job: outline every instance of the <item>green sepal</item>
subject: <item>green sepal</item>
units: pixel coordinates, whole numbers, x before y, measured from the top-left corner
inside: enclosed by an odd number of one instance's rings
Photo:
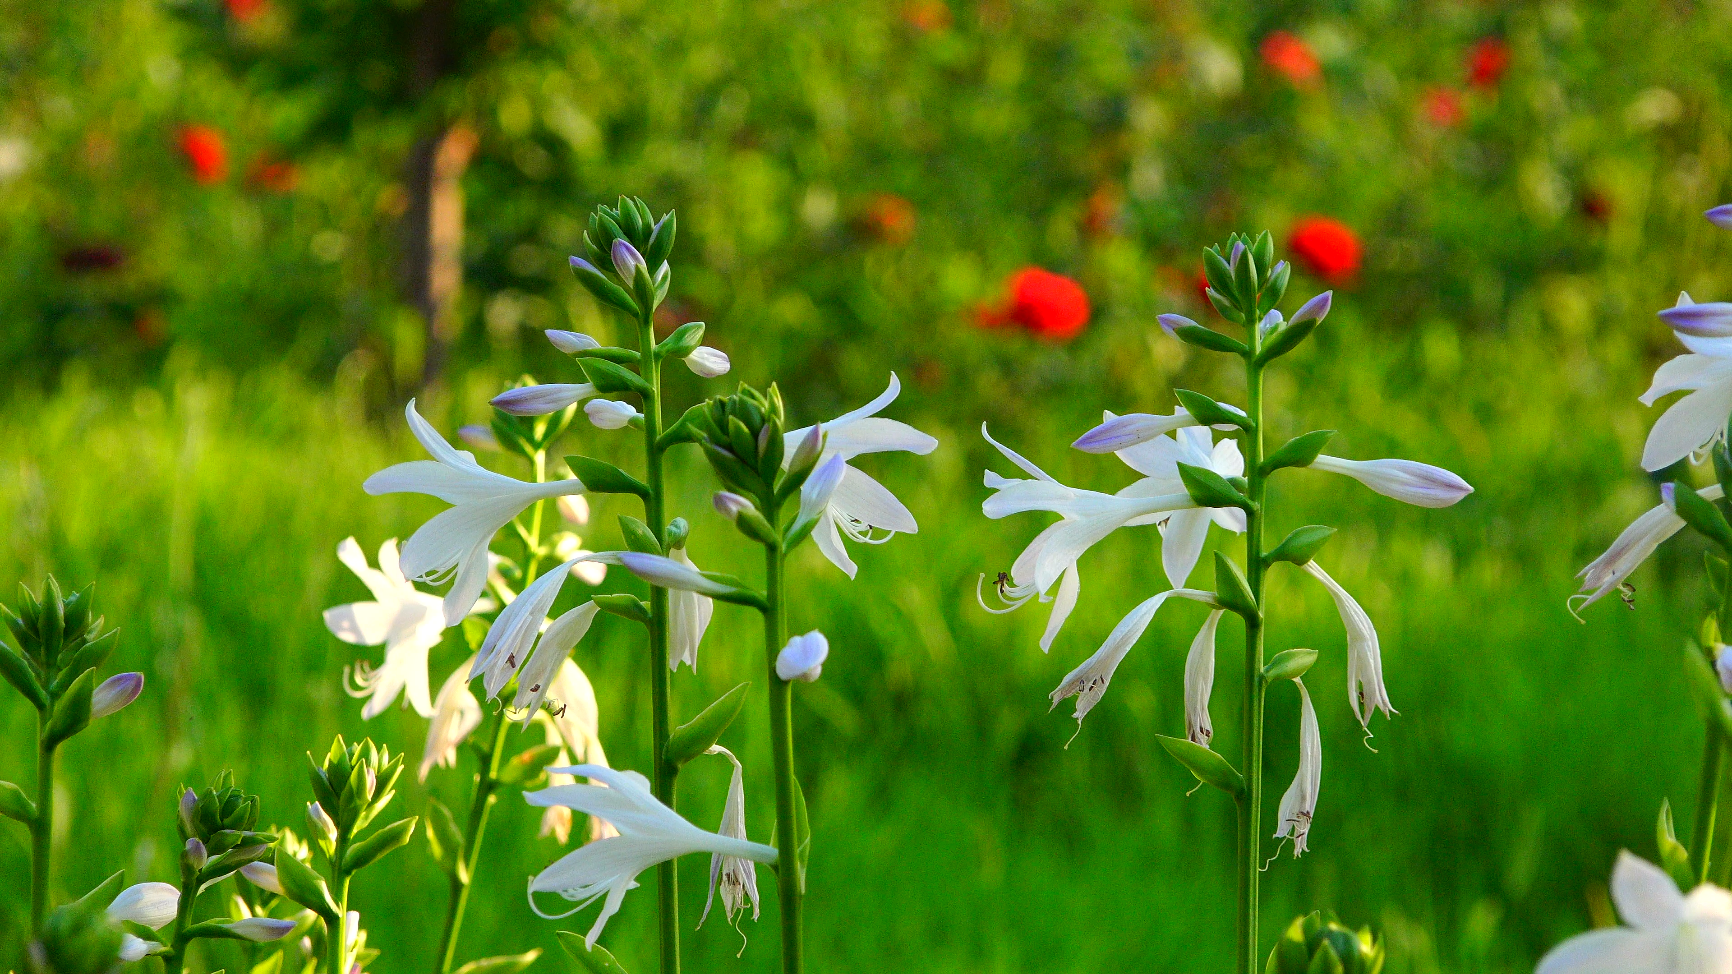
[[[37,628],[42,659],[52,672],[55,665],[65,637],[63,596],[55,576],[49,575],[44,586],[41,611],[38,618]]]
[[[1673,482],[1673,507],[1678,516],[1693,528],[1725,550],[1732,551],[1732,526],[1716,505],[1702,497],[1692,488],[1681,482]]]
[[[635,552],[657,555],[665,555],[662,546],[647,524],[635,517],[628,515],[619,515],[618,520],[624,541],[629,549]]]
[[[338,910],[325,882],[308,864],[296,858],[285,850],[279,848],[274,858],[283,895],[292,901],[311,910],[330,923],[336,922]]]
[[[63,608],[64,633],[73,637],[84,634],[89,625],[93,599],[94,581],[83,589],[75,592],[65,598]]]
[[[1724,593],[1727,584],[1729,571],[1732,571],[1732,563],[1728,562],[1725,556],[1711,548],[1704,549],[1705,569],[1711,591]],[[1704,623],[1715,623],[1714,637],[1703,636],[1702,641],[1704,645],[1720,642],[1718,626],[1714,616],[1708,616]]]
[[[1336,532],[1336,528],[1320,525],[1305,525],[1290,532],[1282,542],[1265,555],[1265,560],[1270,563],[1283,561],[1302,566],[1311,561],[1318,552]]]
[[[38,681],[29,663],[4,643],[0,643],[0,675],[39,710],[45,710],[49,704],[48,696]]]
[[[805,895],[807,887],[807,877],[812,838],[807,805],[799,779],[795,775],[792,779],[794,795],[795,855],[796,878],[801,895]]]
[[[526,749],[502,764],[497,782],[514,787],[526,787],[540,779],[549,765],[558,760],[563,746],[555,744],[535,745]]]
[[[810,536],[824,515],[821,513],[817,515],[798,520],[788,526],[783,535],[781,543],[783,552],[789,552],[793,550]]]
[[[43,734],[43,741],[46,746],[52,747],[70,738],[87,727],[91,718],[92,694],[95,683],[95,667],[82,672],[65,691],[54,708],[53,713]]]
[[[1267,272],[1274,264],[1274,246],[1272,236],[1268,230],[1264,230],[1249,244],[1247,250],[1255,257],[1257,269]],[[1258,283],[1266,283],[1265,280]]]
[[[1327,942],[1319,943],[1305,974],[1345,974],[1345,970],[1341,959],[1332,945]]]
[[[1274,269],[1264,287],[1258,310],[1259,319],[1278,304],[1284,295],[1289,283],[1291,272],[1291,265],[1283,262]]]
[[[648,625],[652,618],[648,605],[642,599],[628,593],[593,595],[592,600],[600,610],[643,624]]]
[[[730,416],[727,423],[727,436],[729,448],[733,454],[749,467],[753,466],[747,458],[757,458],[757,436],[738,416]],[[761,482],[762,477],[758,475]]]
[[[1233,303],[1234,299],[1210,287],[1205,293],[1206,298],[1219,314],[1227,320],[1235,323],[1244,324],[1246,320],[1245,316]]]
[[[35,821],[38,813],[36,805],[17,785],[4,781],[0,781],[0,814],[28,825]]]
[[[117,871],[109,876],[72,904],[78,906],[89,906],[106,907],[122,890],[124,886],[124,871]]]
[[[750,683],[741,683],[718,698],[689,721],[674,730],[669,736],[664,747],[663,756],[666,763],[678,767],[701,755],[714,745],[743,709]]]
[[[661,286],[660,279],[664,276],[652,270],[646,265],[636,270],[632,283],[632,292],[640,307],[649,308],[653,312],[659,305],[665,293],[665,288]]]
[[[584,372],[598,392],[610,394],[632,393],[644,396],[652,394],[654,390],[640,375],[622,365],[603,359],[584,359],[581,364]]]
[[[1296,324],[1288,324],[1276,330],[1268,339],[1259,351],[1254,361],[1256,365],[1262,366],[1291,351],[1313,332],[1320,322],[1318,318],[1309,318]]]
[[[1159,742],[1166,751],[1200,781],[1215,787],[1234,797],[1240,796],[1245,789],[1243,776],[1227,762],[1225,758],[1209,749],[1183,738],[1156,735]]]
[[[726,488],[749,497],[760,498],[768,491],[762,479],[755,470],[748,466],[726,447],[706,438],[702,443],[712,467]]]
[[[658,268],[669,259],[677,233],[677,219],[674,212],[670,211],[657,223],[643,254],[647,264],[653,268]]]
[[[672,551],[685,547],[690,534],[690,524],[684,517],[676,517],[666,525],[663,536],[664,544],[667,550]]]
[[[542,952],[539,947],[521,954],[490,957],[469,962],[458,968],[455,974],[515,974],[526,969],[538,959]]]
[[[62,693],[74,678],[85,670],[99,667],[107,661],[118,641],[118,630],[110,630],[87,643],[75,652],[70,660],[63,664],[65,668],[61,674],[49,688],[49,695],[55,697]]]
[[[603,346],[597,348],[581,350],[571,354],[574,359],[596,359],[622,365],[634,365],[641,361],[641,354],[635,350],[611,346]]]
[[[1239,566],[1222,551],[1216,550],[1215,555],[1216,598],[1221,606],[1247,619],[1258,619],[1261,615],[1247,580]]]
[[[582,482],[587,490],[593,493],[620,494],[632,494],[646,499],[650,497],[649,487],[616,466],[603,461],[581,456],[566,456],[564,460],[576,478]]]
[[[1722,733],[1732,737],[1732,711],[1728,711],[1726,695],[1712,667],[1699,649],[1686,647],[1684,653],[1687,682],[1700,704],[1705,708],[1710,719],[1717,722]]]
[[[701,403],[688,408],[679,419],[660,434],[657,440],[657,449],[664,450],[678,444],[698,441],[710,432],[707,413],[707,404]]]
[[[1184,325],[1173,329],[1174,336],[1185,343],[1209,350],[1239,355],[1248,354],[1248,348],[1241,342],[1227,335],[1201,325]]]
[[[759,510],[753,507],[740,512],[734,520],[734,524],[739,531],[749,539],[765,545],[776,545],[780,543],[780,539],[775,529]]]
[[[1728,484],[1732,484],[1732,454],[1729,454],[1727,444],[1723,441],[1714,446],[1710,451],[1717,482],[1726,490],[1726,496],[1732,497],[1732,489],[1728,489]]]
[[[1276,654],[1263,668],[1262,673],[1265,681],[1269,683],[1300,678],[1310,669],[1318,657],[1318,653],[1315,649],[1295,648]]]
[[[587,291],[601,303],[634,318],[640,317],[639,307],[629,292],[614,282],[599,270],[573,263],[572,268],[577,278]]]
[[[1175,394],[1186,411],[1202,425],[1211,426],[1234,426],[1250,432],[1254,428],[1248,416],[1242,412],[1228,407],[1203,394],[1189,390],[1176,390]]]
[[[1306,948],[1303,924],[1304,918],[1300,917],[1293,921],[1271,951],[1265,970],[1265,974],[1304,974],[1309,963],[1309,953]]]
[[[1241,253],[1237,263],[1232,265],[1234,293],[1238,307],[1242,309],[1252,309],[1257,304],[1259,267],[1252,253],[1251,249],[1248,245]],[[1246,324],[1253,327],[1258,323],[1251,319],[1247,319]]]
[[[627,974],[625,968],[604,948],[598,944],[592,947],[588,946],[583,935],[574,931],[558,930],[557,934],[561,945],[571,960],[570,967],[577,974]]]
[[[1291,439],[1267,456],[1261,464],[1262,473],[1266,476],[1276,470],[1288,467],[1307,467],[1314,463],[1329,439],[1335,435],[1335,430],[1320,430],[1306,433]]]
[[[1249,511],[1253,508],[1251,500],[1229,483],[1226,478],[1210,469],[1180,462],[1177,466],[1180,477],[1191,499],[1201,508],[1237,508]]]
[[[411,840],[418,821],[417,817],[410,817],[379,828],[366,838],[349,847],[343,858],[343,871],[352,874],[376,862],[391,852],[408,844]]]
[[[690,355],[701,345],[705,330],[705,322],[693,321],[680,326],[655,346],[657,358],[684,358]]]
[[[455,876],[461,883],[467,884],[468,880],[464,838],[450,809],[433,797],[428,799],[427,828],[423,830],[434,859],[447,874]]]
[[[1692,868],[1688,850],[1677,840],[1669,801],[1663,800],[1656,827],[1656,837],[1660,863],[1681,889],[1693,889],[1697,883],[1697,878]]]

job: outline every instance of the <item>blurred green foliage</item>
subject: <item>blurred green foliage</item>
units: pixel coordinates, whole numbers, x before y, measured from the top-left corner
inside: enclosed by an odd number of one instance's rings
[[[10,525],[0,579],[98,581],[105,612],[123,631],[115,666],[147,671],[145,698],[71,744],[65,788],[65,899],[124,865],[132,881],[169,875],[174,789],[232,766],[279,822],[296,819],[303,759],[339,731],[417,750],[425,723],[396,711],[364,728],[338,682],[353,653],[322,630],[317,612],[361,594],[332,556],[338,539],[404,537],[437,505],[360,493],[367,473],[415,454],[397,410],[423,377],[424,331],[396,279],[405,158],[429,121],[471,128],[456,358],[422,404],[448,433],[523,370],[558,378],[539,328],[615,329],[564,268],[592,204],[629,191],[681,214],[670,324],[701,318],[746,381],[779,378],[801,423],[865,401],[895,369],[908,384],[896,413],[942,438],[930,459],[885,458],[871,471],[908,500],[924,531],[862,553],[859,582],[809,564],[803,622],[832,634],[832,660],[800,713],[816,839],[809,939],[825,970],[1001,971],[1190,970],[1231,943],[1229,808],[1161,756],[1152,736],[1182,726],[1182,651],[1196,622],[1182,610],[1157,620],[1078,740],[1044,695],[1158,580],[1152,534],[1114,537],[1084,562],[1084,602],[1048,658],[1035,648],[1044,611],[989,617],[974,604],[974,578],[1006,567],[1037,525],[980,519],[981,423],[1068,483],[1117,489],[1117,463],[1065,449],[1104,409],[1167,411],[1173,387],[1231,390],[1241,378],[1160,334],[1157,311],[1206,317],[1193,288],[1201,246],[1239,228],[1287,234],[1303,214],[1326,214],[1353,228],[1366,254],[1310,348],[1288,358],[1269,390],[1277,434],[1338,425],[1343,456],[1408,456],[1455,468],[1479,489],[1457,509],[1423,512],[1299,471],[1280,489],[1274,533],[1307,521],[1339,524],[1328,566],[1379,622],[1396,717],[1367,751],[1341,703],[1341,632],[1323,593],[1277,574],[1274,598],[1294,601],[1272,638],[1324,651],[1316,681],[1327,767],[1310,855],[1270,867],[1268,917],[1328,909],[1387,938],[1390,972],[1526,971],[1548,945],[1606,915],[1603,882],[1620,845],[1647,856],[1660,798],[1688,808],[1700,732],[1674,652],[1700,607],[1698,542],[1679,539],[1636,577],[1638,611],[1601,603],[1581,627],[1563,611],[1571,576],[1656,496],[1635,466],[1652,413],[1634,401],[1672,341],[1652,315],[1686,287],[1700,300],[1727,298],[1727,240],[1698,216],[1728,193],[1732,10],[1645,2],[1237,4],[1173,2],[463,3],[462,62],[429,94],[405,94],[399,25],[417,4],[0,0],[0,358],[11,370],[0,411],[0,522]],[[526,808],[501,807],[464,954],[555,948],[552,927],[526,913],[521,881],[558,854]],[[1075,276],[1095,306],[1087,332],[1065,345],[975,326],[975,310],[1027,263]],[[444,885],[429,858],[410,852],[401,882],[357,894],[383,969],[412,969],[430,958]],[[647,697],[631,633],[603,621],[579,657],[601,694],[603,738],[616,765],[643,768]],[[761,667],[754,630],[721,608],[695,681],[675,685],[686,714]],[[676,476],[704,568],[750,564],[706,513],[709,476],[695,459]],[[650,966],[652,896],[638,892],[606,937],[630,970]],[[742,722],[753,834],[770,823],[766,745]],[[1258,48],[1278,29],[1300,37],[1319,70],[1297,82],[1262,62]],[[694,969],[734,964],[731,932],[688,937]],[[179,143],[195,124],[220,137],[224,172],[198,167]],[[685,782],[694,819],[720,812],[721,768]],[[1508,73],[1474,84],[1469,60],[1488,37],[1508,51]],[[1273,771],[1291,766],[1295,720],[1271,709]],[[24,842],[1,829],[0,880],[22,889]],[[742,966],[770,970],[774,936],[759,924]],[[28,708],[0,708],[0,740],[28,740]],[[630,448],[587,427],[570,435],[594,456]],[[0,902],[0,949],[10,956],[21,918]],[[29,775],[21,753],[0,749],[0,778]],[[1301,272],[1286,311],[1327,283]],[[440,674],[463,656],[454,634],[434,664]],[[443,774],[431,790],[460,801],[459,775]]]

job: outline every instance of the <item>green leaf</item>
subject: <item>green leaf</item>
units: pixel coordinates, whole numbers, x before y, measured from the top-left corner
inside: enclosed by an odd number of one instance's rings
[[[1262,673],[1265,681],[1271,683],[1283,680],[1291,680],[1301,678],[1316,661],[1318,654],[1315,649],[1295,648],[1278,653],[1264,666]]]
[[[1255,360],[1256,365],[1262,366],[1293,350],[1311,334],[1320,322],[1320,319],[1308,318],[1296,324],[1288,324],[1275,331],[1268,339],[1258,353]]]
[[[1207,748],[1182,738],[1156,735],[1159,742],[1166,751],[1200,781],[1218,788],[1237,798],[1244,790],[1243,776],[1229,764],[1225,758]]]
[[[43,735],[44,744],[54,746],[68,739],[86,728],[90,722],[95,669],[91,668],[82,672],[67,689],[56,705]]]
[[[1173,329],[1173,334],[1179,339],[1190,345],[1214,351],[1240,355],[1246,354],[1248,349],[1242,342],[1222,333],[1200,325],[1184,325]]]
[[[1295,529],[1275,548],[1266,554],[1265,559],[1270,563],[1283,561],[1299,565],[1307,564],[1336,532],[1336,528],[1320,525],[1307,525]]]
[[[485,958],[472,961],[459,967],[454,974],[515,974],[526,969],[540,957],[542,951],[537,948],[521,954]]]
[[[598,944],[592,947],[588,946],[583,935],[572,931],[558,930],[559,943],[571,959],[570,967],[577,974],[626,974],[625,970],[609,952]]]
[[[761,498],[767,491],[766,485],[755,469],[747,465],[725,445],[714,440],[706,439],[701,442],[713,469],[725,487],[731,491],[755,498]]]
[[[743,709],[750,683],[741,683],[718,698],[692,719],[674,730],[668,737],[663,753],[665,761],[677,768],[705,752],[715,744]]]
[[[1725,550],[1732,551],[1732,526],[1714,503],[1703,498],[1692,488],[1681,482],[1673,482],[1673,507],[1678,516],[1693,528]]]
[[[653,391],[647,382],[637,373],[619,364],[604,359],[584,358],[580,364],[598,392],[609,394],[630,393],[649,396]]]
[[[684,358],[690,355],[701,345],[705,330],[704,322],[696,321],[683,324],[655,347],[658,358]]]
[[[34,822],[38,811],[34,803],[17,785],[4,781],[0,781],[0,814],[28,825]]]
[[[1210,287],[1224,295],[1233,293],[1233,274],[1229,264],[1217,249],[1211,247],[1204,250],[1203,263],[1205,277]]]
[[[391,852],[408,844],[411,840],[418,821],[417,817],[410,817],[380,828],[365,839],[351,846],[343,858],[343,865],[345,873],[354,873],[376,862]]]
[[[118,871],[108,877],[76,901],[77,905],[105,907],[121,892],[124,886],[124,871]]]
[[[674,212],[670,211],[657,223],[643,254],[648,265],[653,268],[659,268],[661,264],[668,260],[677,235],[677,220]]]
[[[1249,431],[1252,427],[1249,417],[1241,411],[1231,409],[1207,396],[1190,390],[1176,390],[1175,394],[1184,408],[1200,423],[1207,426],[1230,425]]]
[[[587,490],[593,493],[620,494],[633,494],[646,499],[650,496],[648,487],[627,473],[611,464],[583,456],[566,456],[565,462],[574,474],[584,485]]]
[[[1189,495],[1198,506],[1205,508],[1238,508],[1249,511],[1252,507],[1251,501],[1217,472],[1210,469],[1180,462],[1177,466],[1180,477]]]
[[[1238,565],[1218,549],[1215,553],[1216,596],[1220,605],[1247,619],[1258,619],[1261,615],[1247,580]]]
[[[626,593],[595,595],[592,600],[600,610],[646,625],[652,620],[648,604],[636,596]]]
[[[633,318],[639,317],[640,313],[638,305],[629,293],[597,269],[573,262],[572,268],[580,283],[602,304],[613,308]]]
[[[1721,732],[1732,737],[1732,711],[1728,711],[1725,693],[1713,669],[1705,658],[1701,650],[1687,647],[1684,652],[1687,681],[1699,704],[1704,707],[1709,718],[1718,722]]]
[[[618,521],[624,541],[628,548],[635,552],[661,556],[665,554],[659,541],[654,535],[648,525],[639,519],[628,515],[620,515]]]
[[[1335,434],[1335,430],[1321,430],[1303,434],[1288,441],[1263,460],[1261,467],[1264,476],[1284,467],[1307,467],[1314,463],[1329,439]]]
[[[1277,305],[1285,294],[1291,276],[1291,264],[1282,263],[1274,270],[1264,288],[1257,312],[1259,318]]]
[[[1663,800],[1656,827],[1657,841],[1660,863],[1681,889],[1692,889],[1697,883],[1697,878],[1692,868],[1688,851],[1677,839],[1674,827],[1669,801]]]
[[[468,879],[466,866],[464,837],[450,809],[436,799],[429,798],[427,815],[428,827],[423,830],[435,860],[448,875],[453,875],[466,884]]]
[[[516,787],[523,787],[532,783],[542,776],[549,765],[557,760],[562,749],[560,745],[542,744],[527,749],[502,764],[497,780],[501,784]]]
[[[806,801],[798,778],[794,777],[792,782],[794,787],[795,856],[799,889],[803,896],[806,892],[806,882],[812,838]]]
[[[334,923],[337,917],[338,909],[323,878],[313,871],[309,865],[296,858],[285,850],[279,849],[274,858],[280,884],[284,892],[284,896],[319,915],[329,923]]]
[[[48,696],[37,680],[28,662],[9,646],[0,642],[0,675],[39,710],[45,710],[49,703]]]

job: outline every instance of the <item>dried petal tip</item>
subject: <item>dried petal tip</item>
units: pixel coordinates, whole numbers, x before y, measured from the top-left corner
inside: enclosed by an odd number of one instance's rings
[[[558,350],[567,354],[574,354],[584,351],[600,348],[600,343],[592,337],[586,334],[573,331],[559,330],[546,330],[545,334],[552,345]]]
[[[621,238],[615,240],[612,247],[611,254],[615,269],[621,278],[628,282],[634,281],[637,270],[641,268],[647,273],[647,264],[643,257],[629,241]]]
[[[1175,337],[1177,329],[1181,327],[1196,327],[1197,323],[1193,320],[1181,315],[1169,313],[1160,315],[1156,318],[1164,332],[1170,336]]]
[[[819,677],[829,649],[826,637],[817,629],[802,635],[793,637],[778,655],[776,662],[777,677],[785,681],[815,682]]]
[[[141,672],[120,673],[107,679],[92,692],[91,715],[92,719],[108,716],[126,707],[139,697],[144,685],[144,678]]]
[[[701,346],[684,359],[687,366],[696,375],[706,378],[714,378],[726,374],[731,368],[731,362],[727,354],[718,349],[706,346]]]
[[[1291,324],[1298,324],[1305,321],[1312,320],[1322,321],[1330,311],[1332,300],[1332,291],[1325,291],[1315,296],[1309,300],[1296,312],[1291,320]]]
[[[1711,223],[1723,229],[1732,229],[1732,204],[1723,204],[1706,211],[1704,215]]]

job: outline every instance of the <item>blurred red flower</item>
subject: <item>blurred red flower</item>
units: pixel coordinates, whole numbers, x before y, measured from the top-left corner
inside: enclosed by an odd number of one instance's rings
[[[1477,87],[1496,87],[1510,65],[1511,57],[1507,44],[1499,37],[1487,37],[1476,43],[1471,50],[1468,59],[1468,79],[1470,84]]]
[[[1011,324],[1020,325],[1036,336],[1052,342],[1067,341],[1079,335],[1089,321],[1090,307],[1087,295],[1079,284],[1070,278],[1035,267],[1026,267],[1014,273],[1008,281],[1009,296],[1006,303],[997,307],[983,307],[976,310],[976,323],[982,327],[999,327]]]
[[[269,0],[226,0],[226,5],[229,13],[235,20],[243,22],[249,21],[261,14],[269,7]]]
[[[276,193],[287,193],[292,191],[298,182],[299,172],[294,163],[262,154],[255,157],[248,168],[247,183],[252,187]]]
[[[901,15],[905,23],[919,31],[928,33],[947,30],[952,26],[953,16],[949,5],[941,0],[912,0],[902,6]]]
[[[1361,243],[1351,229],[1341,222],[1323,216],[1308,216],[1300,219],[1294,226],[1288,238],[1288,244],[1299,264],[1309,272],[1331,284],[1341,284],[1351,281],[1360,269],[1362,256]]]
[[[1430,122],[1441,128],[1451,128],[1461,124],[1465,119],[1465,108],[1460,94],[1452,89],[1440,88],[1429,88],[1422,97],[1422,109],[1425,116]]]
[[[1267,67],[1280,74],[1297,87],[1311,87],[1321,78],[1321,67],[1314,53],[1306,42],[1289,32],[1277,30],[1266,36],[1259,47],[1262,60]]]
[[[1582,196],[1580,202],[1581,213],[1586,217],[1598,223],[1608,223],[1613,215],[1614,207],[1611,198],[1598,189],[1589,189]]]
[[[178,145],[190,165],[195,180],[201,184],[208,185],[223,181],[227,176],[227,150],[221,133],[213,128],[202,125],[187,125],[181,127],[178,133]]]
[[[908,200],[896,194],[882,193],[876,195],[869,200],[860,219],[867,233],[878,240],[891,245],[905,245],[913,236],[917,222],[916,209]]]

